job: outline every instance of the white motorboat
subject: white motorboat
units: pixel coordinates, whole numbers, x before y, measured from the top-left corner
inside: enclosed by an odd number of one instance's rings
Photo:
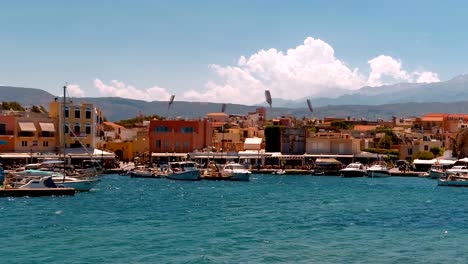
[[[388,167],[383,163],[382,163],[373,164],[373,165],[367,169],[367,176],[369,177],[376,178],[387,177],[391,176]]]
[[[20,187],[19,185],[19,189],[34,189],[53,188],[58,188],[59,186],[55,184],[55,183],[52,178],[52,176],[46,176],[39,178],[35,178],[27,180],[26,178],[22,180],[21,185]]]
[[[340,173],[342,177],[362,177],[366,175],[366,170],[363,164],[362,164],[358,162],[353,162],[355,163],[351,163],[344,168],[345,169],[340,170]]]
[[[76,190],[77,191],[89,191],[96,186],[99,181],[98,179],[78,179],[73,177],[65,176],[53,176],[52,178],[55,184],[60,187],[72,188]]]
[[[184,161],[180,162],[170,162],[169,165],[169,171],[166,177],[170,179],[179,180],[199,180],[201,179],[201,175],[200,171],[197,167],[195,162],[189,161]]]
[[[238,163],[227,163],[223,168],[221,172],[222,175],[230,177],[229,179],[233,181],[249,181],[251,172],[246,168],[242,165]]]
[[[468,174],[462,174],[458,173],[454,174],[453,173],[449,173],[447,177],[441,178],[438,179],[438,185],[441,186],[445,186],[464,187],[468,187]]]
[[[429,178],[433,179],[437,179],[441,178],[445,176],[445,171],[443,165],[439,164],[436,164],[432,165],[428,173],[429,173]]]
[[[446,173],[449,174],[451,173],[454,174],[458,173],[463,174],[467,174],[468,172],[468,167],[463,165],[464,166],[454,166],[451,168],[446,170]]]

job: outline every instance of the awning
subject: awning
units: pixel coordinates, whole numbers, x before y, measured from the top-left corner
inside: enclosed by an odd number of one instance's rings
[[[36,128],[33,122],[19,122],[20,130],[22,131],[35,132],[36,130]]]
[[[185,158],[187,157],[187,153],[151,153],[151,156],[154,157],[185,157]]]
[[[41,131],[46,132],[55,132],[55,128],[53,123],[44,123],[40,122],[39,124],[41,129]]]

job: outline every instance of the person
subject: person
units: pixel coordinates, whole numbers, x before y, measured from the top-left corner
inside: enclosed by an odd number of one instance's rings
[[[5,181],[5,172],[3,168],[3,164],[0,163],[0,185],[4,185]]]

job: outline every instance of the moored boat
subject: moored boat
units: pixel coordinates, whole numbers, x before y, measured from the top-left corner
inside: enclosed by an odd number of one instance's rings
[[[222,172],[221,170],[222,175],[229,176],[231,181],[249,181],[251,172],[246,168],[242,165],[238,163],[228,163],[223,167]]]
[[[184,161],[180,162],[170,162],[169,165],[169,170],[166,177],[170,179],[179,180],[199,180],[201,179],[201,175],[200,171],[197,167],[195,162],[189,161]]]
[[[366,171],[363,164],[362,164],[358,162],[353,162],[355,163],[351,163],[344,168],[345,169],[340,170],[340,173],[342,177],[362,177],[366,175]]]
[[[375,164],[374,164],[370,167],[367,170],[367,176],[369,177],[376,178],[387,177],[391,176],[388,167],[383,163],[377,163]]]
[[[445,186],[464,187],[468,187],[468,175],[466,174],[462,174],[458,173],[454,174],[453,173],[449,173],[447,177],[439,178],[438,181],[438,186]]]

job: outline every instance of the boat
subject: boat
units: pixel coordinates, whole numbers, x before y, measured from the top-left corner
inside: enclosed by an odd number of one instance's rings
[[[468,173],[468,167],[464,165],[456,165],[458,166],[454,166],[451,168],[446,170],[447,175],[448,174],[452,173],[454,174],[459,173],[464,174]]]
[[[277,169],[279,170],[275,170],[271,173],[277,175],[282,175],[286,173],[286,171],[282,169]]]
[[[82,192],[89,191],[97,185],[99,181],[98,179],[78,179],[76,178],[63,175],[64,176],[53,176],[52,178],[55,183],[60,186],[68,188],[72,188],[76,190],[77,191]]]
[[[132,178],[162,178],[166,173],[162,170],[157,170],[145,167],[146,166],[138,166],[134,169],[128,172],[128,175]]]
[[[445,186],[464,187],[468,187],[468,174],[455,173],[449,173],[447,177],[443,177],[438,179],[438,186]]]
[[[169,179],[180,180],[199,180],[201,179],[201,175],[200,170],[196,167],[197,163],[190,161],[183,161],[179,162],[170,162],[169,165],[169,170],[166,177]]]
[[[221,172],[222,176],[228,176],[231,181],[249,181],[251,172],[246,168],[242,165],[238,163],[227,163],[223,168]]]
[[[340,170],[340,176],[345,177],[362,177],[366,175],[366,170],[364,167],[364,165],[358,162],[353,162],[355,163],[351,163],[344,168],[345,169]]]
[[[391,176],[388,168],[385,163],[381,162],[382,163],[377,163],[372,165],[372,166],[367,169],[367,176],[369,177],[376,178],[387,177]]]
[[[445,171],[443,165],[436,163],[434,164],[433,164],[428,172],[429,174],[429,178],[434,179],[438,179],[445,176]]]
[[[211,162],[208,168],[204,169],[201,177],[205,180],[230,180],[230,176],[225,174],[221,174],[222,168],[220,168],[220,165],[213,162]]]
[[[333,158],[317,158],[314,164],[314,165],[313,169],[311,173],[318,176],[324,175],[333,176],[339,176],[340,174],[340,170],[344,168],[343,163]]]

